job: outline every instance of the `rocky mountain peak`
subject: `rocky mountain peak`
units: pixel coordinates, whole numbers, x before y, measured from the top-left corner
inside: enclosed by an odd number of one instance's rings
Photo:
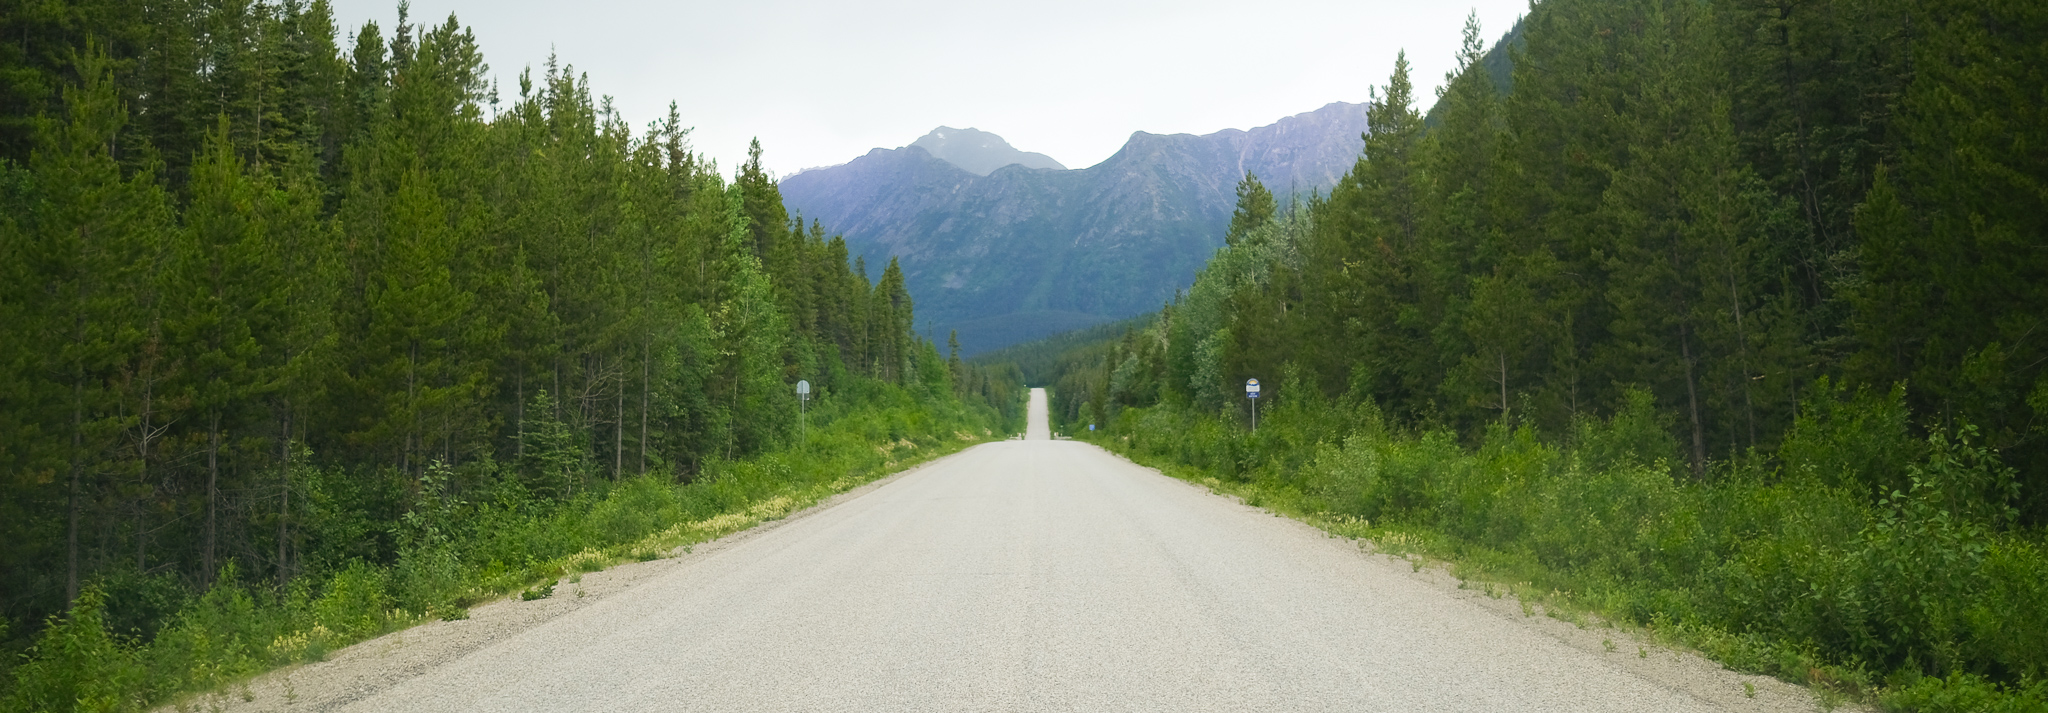
[[[1358,159],[1366,126],[1364,105],[1339,102],[1248,130],[1228,129],[1209,134],[1133,132],[1118,153],[1087,169],[1062,170],[1057,161],[1019,151],[991,132],[940,127],[908,147],[875,150],[842,166],[804,172],[780,182],[786,205],[843,233],[850,252],[876,267],[897,256],[917,303],[921,332],[941,343],[956,329],[964,352],[969,354],[1157,309],[1185,286],[1220,245],[1235,204],[1235,186],[1249,171],[1282,196],[1329,189]]]
[[[910,144],[926,151],[933,156],[980,176],[987,176],[999,168],[1014,164],[1036,169],[1066,170],[1065,166],[1045,154],[1018,150],[998,135],[973,128],[959,129],[941,126]]]

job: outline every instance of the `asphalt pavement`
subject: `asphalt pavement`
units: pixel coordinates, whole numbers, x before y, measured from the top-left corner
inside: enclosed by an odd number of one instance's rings
[[[1405,565],[1130,463],[1087,443],[1049,439],[1043,391],[1033,390],[1027,439],[979,445],[812,514],[676,564],[592,603],[472,648],[457,659],[419,666],[380,690],[364,690],[334,708],[355,711],[1706,711],[1728,708],[1627,669],[1614,655],[1588,650],[1410,575]]]

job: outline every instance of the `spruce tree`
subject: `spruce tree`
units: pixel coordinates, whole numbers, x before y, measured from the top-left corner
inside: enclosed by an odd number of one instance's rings
[[[912,304],[897,258],[892,257],[885,269],[881,280],[875,284],[872,297],[874,320],[870,328],[875,341],[874,356],[877,363],[876,377],[894,383],[903,384],[908,382],[913,362],[911,334],[913,321]]]
[[[280,320],[274,311],[286,301],[277,253],[266,232],[259,205],[260,189],[247,177],[234,141],[230,119],[222,114],[191,169],[191,202],[183,214],[183,229],[178,234],[171,301],[176,313],[171,328],[179,347],[189,361],[183,386],[197,425],[204,495],[200,575],[209,582],[217,570],[221,523],[223,473],[235,474],[232,446],[247,425],[246,405],[274,386],[274,364],[265,363],[263,338],[273,337]]]
[[[64,89],[64,115],[38,120],[37,146],[28,163],[36,187],[31,210],[17,230],[29,240],[18,253],[39,289],[26,293],[19,312],[30,320],[19,332],[41,348],[28,365],[39,377],[29,400],[49,435],[23,454],[37,471],[60,474],[40,496],[62,502],[63,563],[40,571],[64,573],[61,589],[67,602],[76,597],[84,574],[80,537],[98,490],[96,479],[125,424],[109,386],[144,353],[140,348],[152,319],[138,298],[147,298],[164,252],[162,237],[169,216],[166,201],[149,171],[125,175],[113,152],[128,118],[114,81],[113,62],[96,44],[77,57],[80,85]]]
[[[1309,370],[1326,391],[1350,380],[1357,370],[1373,376],[1375,393],[1410,412],[1420,411],[1435,383],[1426,337],[1439,310],[1424,304],[1416,267],[1421,255],[1421,175],[1415,162],[1422,126],[1414,106],[1406,53],[1399,55],[1387,85],[1377,89],[1369,107],[1364,149],[1355,167],[1341,180],[1321,207],[1305,249],[1303,332],[1324,335],[1326,345],[1308,356]]]
[[[1225,238],[1226,246],[1234,246],[1246,238],[1252,230],[1265,226],[1273,217],[1277,210],[1277,205],[1270,191],[1260,182],[1255,174],[1247,172],[1238,183],[1236,190],[1236,205]]]
[[[750,247],[752,236],[743,191],[735,185],[727,193],[727,220],[730,227],[724,247],[726,255],[722,271],[731,281],[731,290],[713,315],[712,328],[727,341],[720,380],[732,385],[727,390],[729,400],[724,405],[731,423],[723,455],[729,459],[757,451],[769,445],[787,426],[775,419],[784,410],[777,408],[791,398],[784,392],[780,357],[788,337],[784,316],[777,310],[772,287]]]
[[[2048,53],[2039,40],[2048,29],[2048,10],[2032,4],[1956,0],[1931,4],[1922,34],[1912,48],[1916,73],[1900,104],[1897,121],[1902,140],[1896,164],[1883,170],[1856,217],[1863,280],[1852,293],[1860,348],[1852,368],[1858,376],[1879,384],[1905,380],[1917,413],[1939,414],[1944,426],[1974,424],[2022,473],[2028,518],[2048,521],[2048,424],[2048,350],[2040,336],[2048,326],[2048,262],[2039,247],[2048,230],[2048,210],[2041,187],[2048,184],[2048,163],[2040,159],[2040,147],[2048,145],[2048,125],[2036,95],[2048,82]]]

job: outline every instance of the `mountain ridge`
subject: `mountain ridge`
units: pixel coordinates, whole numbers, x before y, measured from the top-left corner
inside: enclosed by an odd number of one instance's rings
[[[1158,308],[1186,285],[1219,245],[1235,203],[1235,186],[1248,170],[1281,195],[1327,190],[1355,163],[1363,144],[1366,105],[1335,102],[1252,129],[1227,129],[1202,135],[1135,132],[1114,155],[1083,169],[1034,168],[1012,162],[980,175],[919,145],[875,150],[839,166],[802,172],[780,182],[784,199],[807,219],[817,219],[844,235],[851,251],[876,269],[895,256],[918,303],[920,331],[937,340],[958,328],[964,351],[971,354],[1057,332],[1121,318]]]
[[[959,129],[942,126],[909,144],[923,149],[935,157],[948,162],[976,175],[986,176],[994,171],[1013,165],[1019,165],[1032,169],[1068,170],[1060,162],[1044,154],[1016,149],[998,135],[973,128]]]

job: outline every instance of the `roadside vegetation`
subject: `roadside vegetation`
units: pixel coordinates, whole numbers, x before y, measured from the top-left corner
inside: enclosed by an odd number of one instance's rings
[[[1717,463],[1709,479],[1687,477],[1669,418],[1643,397],[1608,420],[1583,420],[1561,437],[1547,437],[1525,424],[1494,424],[1472,445],[1450,430],[1395,428],[1368,399],[1294,399],[1263,414],[1256,434],[1234,420],[1167,405],[1121,410],[1112,426],[1089,439],[1151,466],[1344,536],[1366,538],[1382,551],[1447,560],[1461,578],[1500,587],[1563,618],[1591,615],[1694,648],[1731,667],[1811,685],[1824,700],[1872,699],[1895,711],[2048,711],[2048,641],[2039,622],[2048,621],[2048,550],[2038,532],[2015,529],[2009,501],[2014,474],[1968,430],[1913,438],[1896,394],[1834,394],[1795,429],[1783,462],[1757,459]],[[1875,460],[1897,469],[1906,489],[1876,501],[1833,475],[1844,460]],[[1065,432],[1088,438],[1085,425]]]
[[[294,579],[284,588],[248,576],[232,560],[204,593],[195,592],[173,576],[114,573],[91,580],[67,615],[51,618],[13,669],[0,709],[26,711],[132,711],[179,700],[180,694],[235,695],[235,686],[271,668],[322,659],[332,650],[427,621],[464,618],[469,607],[509,595],[531,601],[556,595],[556,583],[620,563],[672,557],[678,550],[783,517],[902,468],[1008,433],[992,414],[951,403],[936,408],[895,386],[879,385],[816,409],[808,441],[739,461],[714,463],[688,483],[652,475],[607,481],[584,453],[546,453],[569,466],[561,475],[585,485],[565,500],[536,492],[518,470],[479,464],[461,468],[430,465],[416,490],[387,495],[405,500],[405,514],[389,526],[345,510],[353,473],[307,468],[301,472],[321,517],[312,541],[343,544],[390,535],[397,546],[388,558],[368,551]]]
[[[432,617],[457,617],[470,604],[621,559],[646,558],[773,517],[917,459],[1022,427],[1016,370],[970,366],[913,333],[914,303],[893,260],[873,281],[836,235],[787,211],[757,146],[729,173],[695,152],[677,110],[636,132],[572,68],[553,63],[494,87],[473,34],[453,18],[414,25],[401,3],[396,27],[336,28],[326,0],[233,2],[61,0],[0,11],[0,217],[0,709],[133,710]],[[811,382],[808,428],[801,425],[797,381]]]
[[[1489,54],[1470,22],[1456,71],[1426,116],[1416,108],[1405,57],[1375,94],[1360,161],[1328,194],[1284,203],[1248,175],[1223,248],[1173,304],[1115,337],[1013,348],[1028,383],[1053,385],[1056,429],[1095,440],[1145,463],[1392,550],[1442,557],[1463,573],[1529,598],[1675,638],[1732,666],[1810,684],[1825,698],[1861,697],[1898,711],[2044,710],[2048,700],[2048,359],[2048,206],[2039,95],[2048,85],[2048,6],[1966,0],[1904,3],[1843,0],[1803,4],[1549,0]],[[1243,384],[1252,377],[1263,382],[1255,433]]]

